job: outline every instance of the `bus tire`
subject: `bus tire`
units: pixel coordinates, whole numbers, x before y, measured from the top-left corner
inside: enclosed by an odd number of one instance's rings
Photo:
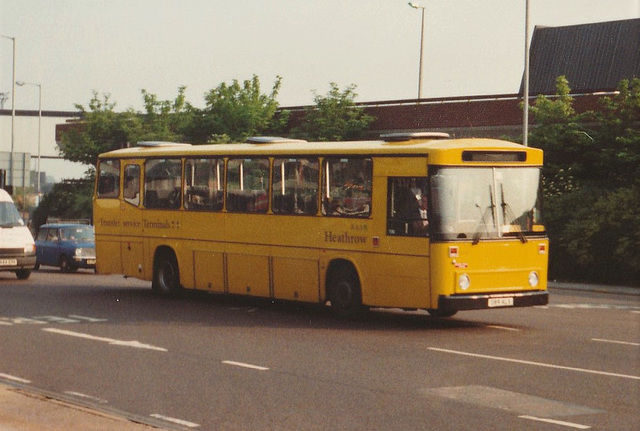
[[[31,274],[31,270],[29,269],[20,269],[15,271],[16,275],[19,280],[25,280],[29,278]]]
[[[152,284],[152,289],[157,293],[163,295],[168,295],[177,293],[181,288],[180,284],[179,269],[176,257],[172,252],[162,252],[156,257],[156,261],[154,265],[154,272]]]
[[[362,299],[359,279],[354,269],[349,265],[342,265],[330,272],[328,279],[328,298],[331,303],[331,309],[334,315],[340,318],[350,319],[360,317],[366,310],[362,303]]]
[[[457,313],[457,310],[451,310],[431,309],[427,309],[427,310],[429,314],[430,315],[434,317],[445,318],[451,317]]]

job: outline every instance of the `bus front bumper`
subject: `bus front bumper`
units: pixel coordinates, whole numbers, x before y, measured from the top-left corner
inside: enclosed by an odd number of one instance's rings
[[[487,309],[501,308],[524,307],[546,305],[548,304],[549,296],[547,291],[527,291],[525,292],[518,292],[494,294],[478,294],[462,295],[440,296],[438,300],[438,309],[445,311],[457,311]]]

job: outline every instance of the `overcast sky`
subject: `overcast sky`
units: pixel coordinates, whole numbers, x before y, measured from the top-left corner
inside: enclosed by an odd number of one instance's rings
[[[142,107],[141,89],[145,89],[163,99],[174,99],[179,86],[187,86],[187,99],[196,106],[203,106],[203,94],[223,82],[248,79],[254,74],[259,75],[264,92],[268,92],[278,74],[284,79],[278,101],[283,106],[312,104],[314,93],[325,94],[333,81],[343,88],[350,84],[357,85],[358,101],[369,101],[412,98],[417,96],[420,31],[420,12],[401,0],[0,0],[0,34],[17,38],[17,80],[39,83],[43,85],[43,110],[73,110],[76,103],[87,105],[94,91],[110,93],[119,110]],[[419,0],[426,10],[424,97],[514,93],[518,91],[523,69],[525,0]],[[634,18],[640,17],[640,0],[530,0],[531,25],[556,26]],[[0,39],[0,92],[11,92],[11,40]],[[16,109],[37,109],[37,88],[17,87]],[[4,107],[10,109],[10,99]]]

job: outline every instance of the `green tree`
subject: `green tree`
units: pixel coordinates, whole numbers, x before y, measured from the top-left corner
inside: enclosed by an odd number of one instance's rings
[[[245,80],[242,84],[237,80],[233,80],[231,84],[222,83],[216,88],[205,94],[205,109],[195,111],[194,121],[187,127],[186,135],[189,142],[198,143],[214,143],[240,141],[252,136],[280,132],[284,127],[288,119],[287,113],[278,113],[279,104],[276,99],[281,86],[282,77],[277,77],[269,94],[262,94],[259,78],[255,74],[251,80]]]
[[[62,135],[59,150],[60,155],[67,160],[95,166],[97,162],[97,156],[103,152],[125,147],[132,137],[140,135],[141,122],[136,113],[131,110],[121,113],[114,112],[115,103],[110,102],[110,95],[106,94],[101,97],[95,91],[87,109],[83,105],[75,104],[76,108],[80,111],[82,122],[77,127]]]
[[[142,121],[142,131],[139,137],[141,141],[159,140],[164,141],[184,141],[186,132],[192,122],[192,119],[195,114],[195,110],[186,100],[185,94],[186,86],[181,86],[178,90],[178,94],[174,100],[159,100],[155,94],[150,93],[143,89],[142,93],[145,109],[144,113],[139,114]]]
[[[326,96],[314,95],[315,106],[307,109],[302,124],[292,130],[292,135],[304,139],[318,141],[330,141],[351,140],[359,138],[374,120],[375,118],[364,113],[364,110],[355,104],[356,92],[356,85],[351,85],[341,91],[337,84],[332,82]]]
[[[552,277],[601,282],[618,282],[638,285],[640,278],[640,193],[640,80],[622,81],[615,96],[603,99],[602,108],[596,111],[577,114],[573,108],[568,83],[564,77],[559,77],[557,82],[558,94],[552,99],[542,96],[537,99],[532,111],[537,124],[530,136],[530,143],[545,150],[544,183],[546,223],[551,242],[550,271]]]
[[[156,95],[143,90],[144,113],[129,109],[123,112],[114,111],[116,104],[110,101],[110,95],[105,94],[101,97],[95,91],[87,109],[81,104],[76,104],[76,108],[80,111],[81,123],[75,128],[62,135],[59,152],[65,159],[90,165],[95,167],[98,155],[104,152],[126,147],[139,141],[152,140],[181,141],[185,139],[184,135],[188,130],[196,111],[186,102],[184,94],[186,87],[179,87],[176,99],[172,101],[158,99]]]
[[[33,217],[33,227],[35,231],[51,217],[63,219],[92,219],[92,204],[93,178],[89,177],[83,181],[78,181],[71,183],[61,183],[55,184],[53,188],[49,193],[45,194],[39,206],[34,210]]]

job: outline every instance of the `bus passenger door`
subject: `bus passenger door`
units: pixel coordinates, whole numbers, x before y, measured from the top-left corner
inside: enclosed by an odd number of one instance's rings
[[[123,188],[122,199],[120,203],[120,218],[123,238],[121,243],[122,271],[124,275],[139,278],[144,278],[144,259],[143,236],[144,229],[141,205],[141,183],[142,161],[127,161],[123,168]]]
[[[370,267],[366,271],[375,275],[368,282],[370,286],[363,294],[363,299],[371,305],[406,308],[430,308],[429,284],[430,248],[428,210],[427,158],[381,158],[375,160],[374,173],[377,200],[375,228],[379,243],[369,262]]]

